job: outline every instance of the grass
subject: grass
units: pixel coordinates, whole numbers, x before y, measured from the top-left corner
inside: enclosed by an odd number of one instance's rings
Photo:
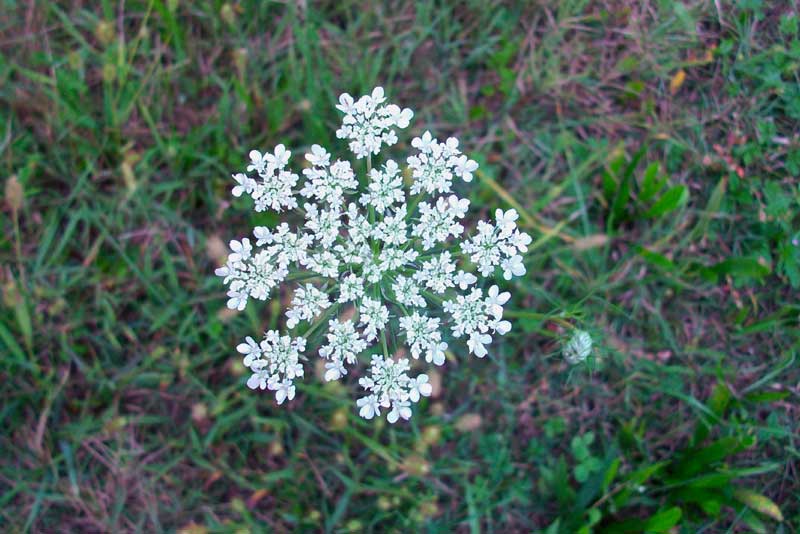
[[[6,1],[0,13],[0,173],[6,186],[0,219],[3,302],[0,312],[0,528],[12,532],[232,531],[637,532],[796,532],[800,526],[798,378],[800,107],[798,17],[790,3],[624,2],[497,3],[304,3],[177,1],[72,3]],[[411,130],[456,136],[483,168],[470,197],[481,212],[516,206],[535,242],[526,260],[529,275],[512,285],[514,329],[485,361],[454,354],[439,376],[443,387],[407,424],[390,427],[358,418],[347,390],[307,378],[288,407],[246,390],[235,346],[239,338],[278,323],[280,302],[229,314],[221,282],[212,274],[227,239],[276,220],[229,196],[229,170],[241,167],[248,149],[284,143],[298,151],[313,143],[336,147],[334,101],[342,90],[357,94],[378,84],[417,113]],[[597,346],[590,362],[570,369],[559,353],[566,324],[590,331]]]

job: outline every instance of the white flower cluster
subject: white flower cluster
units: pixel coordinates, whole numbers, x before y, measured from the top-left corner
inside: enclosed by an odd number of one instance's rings
[[[406,128],[414,114],[409,108],[401,109],[394,104],[383,105],[386,100],[383,87],[376,87],[369,96],[364,94],[357,102],[347,93],[342,94],[336,107],[345,114],[341,126],[336,132],[337,138],[350,140],[349,147],[358,160],[372,154],[379,154],[382,143],[390,146],[396,143],[398,139],[393,127]]]
[[[391,424],[401,418],[407,420],[411,417],[410,403],[419,401],[421,397],[428,397],[432,392],[432,387],[426,374],[421,374],[414,378],[410,378],[406,373],[410,368],[409,360],[405,358],[395,360],[378,355],[373,355],[370,376],[361,378],[358,383],[371,394],[358,399],[359,414],[368,420],[376,416],[380,416],[380,408],[386,409],[391,408],[387,415],[387,419]]]
[[[459,198],[454,191],[454,180],[471,181],[479,165],[460,152],[458,140],[452,137],[441,143],[428,132],[410,142],[417,152],[406,159],[410,183],[404,184],[404,168],[391,158],[372,166],[373,157],[398,140],[395,130],[407,127],[414,113],[387,103],[382,87],[356,100],[343,93],[337,107],[345,116],[336,137],[347,139],[356,159],[368,158],[363,173],[355,171],[348,161],[335,160],[325,148],[314,144],[305,156],[304,183],[298,187],[299,176],[287,170],[291,154],[282,144],[271,153],[251,152],[247,173],[234,174],[233,196],[251,195],[257,211],[299,208],[302,214],[296,229],[283,222],[275,228],[255,227],[255,245],[247,238],[231,241],[227,264],[216,271],[228,286],[228,307],[243,310],[250,298],[266,300],[277,285],[296,281],[285,323],[292,336],[269,331],[259,344],[249,337],[238,348],[252,374],[247,383],[248,387],[274,390],[278,404],[295,396],[294,378],[302,377],[306,341],[318,343],[318,355],[325,360],[325,380],[340,380],[363,357],[371,355],[370,373],[358,381],[368,394],[357,401],[360,416],[369,419],[384,412],[390,423],[411,417],[410,404],[432,393],[427,375],[408,376],[412,363],[401,355],[443,366],[448,345],[444,338],[463,339],[470,353],[482,359],[496,336],[507,334],[512,325],[503,318],[503,307],[511,296],[494,285],[485,289],[478,287],[479,277],[488,278],[498,271],[507,279],[525,274],[523,257],[532,239],[517,228],[517,211],[496,210],[493,222],[479,221],[475,236],[462,240],[470,200]]]
[[[252,373],[246,384],[252,389],[269,389],[275,391],[278,404],[282,404],[286,399],[291,400],[295,397],[295,388],[293,380],[304,375],[303,365],[299,361],[299,355],[305,350],[306,340],[301,337],[280,336],[277,331],[272,330],[265,333],[264,339],[258,344],[250,337],[246,338],[245,343],[238,345],[237,350],[244,355],[244,365],[251,369]]]

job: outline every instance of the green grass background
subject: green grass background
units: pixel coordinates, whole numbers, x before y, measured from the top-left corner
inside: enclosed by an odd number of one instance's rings
[[[579,532],[796,532],[800,523],[798,350],[800,113],[798,17],[796,3],[743,1],[386,2],[130,1],[68,2],[0,0],[0,178],[5,184],[0,241],[0,530],[8,532]],[[454,134],[483,170],[468,194],[479,213],[515,206],[534,241],[524,277],[511,283],[514,330],[481,361],[455,351],[440,373],[436,396],[418,406],[411,422],[393,426],[360,420],[353,405],[354,384],[339,388],[307,375],[294,401],[277,409],[270,395],[247,391],[235,344],[279,322],[280,299],[236,314],[225,310],[224,286],[213,274],[226,241],[275,220],[230,197],[230,172],[243,167],[248,150],[284,143],[299,154],[313,143],[344,150],[334,133],[339,117],[333,106],[340,91],[360,94],[382,84],[393,101],[416,110],[402,143],[430,128],[439,138]],[[597,345],[589,362],[571,369],[562,359],[558,344],[572,326],[590,331]],[[709,456],[708,444],[727,444],[722,454]]]

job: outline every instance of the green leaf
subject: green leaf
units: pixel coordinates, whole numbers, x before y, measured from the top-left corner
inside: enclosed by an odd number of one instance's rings
[[[789,396],[789,391],[767,391],[765,392],[756,392],[748,394],[743,397],[744,401],[758,404],[761,403],[770,403],[782,400]]]
[[[616,178],[620,173],[626,162],[626,157],[624,153],[608,163],[608,168],[603,173],[602,178],[604,197],[610,205],[613,201],[613,198],[618,186]]]
[[[715,279],[721,276],[730,275],[740,280],[759,280],[771,273],[771,268],[767,265],[762,264],[757,258],[737,257],[728,259],[710,266],[707,270]]]
[[[736,477],[735,473],[727,472],[720,472],[718,473],[713,473],[693,478],[688,481],[688,488],[724,488],[730,484]]]
[[[620,458],[615,458],[608,467],[605,472],[603,479],[601,488],[603,493],[607,492],[617,473],[621,462]]]
[[[754,513],[750,510],[745,508],[741,513],[741,518],[744,523],[756,534],[768,534],[769,530],[767,529],[767,525]]]
[[[690,240],[694,240],[705,234],[712,217],[719,212],[727,189],[727,178],[722,178],[717,184],[711,194],[705,209],[702,213],[698,222],[692,231]]]
[[[611,208],[611,216],[609,219],[609,227],[613,228],[619,225],[620,221],[624,220],[626,208],[630,197],[630,182],[629,178],[623,178],[623,179],[616,191],[616,193]]]
[[[560,519],[556,519],[552,524],[548,526],[546,530],[545,529],[544,534],[559,534],[560,528]]]
[[[711,468],[712,464],[718,462],[735,453],[745,449],[753,445],[755,441],[751,438],[724,437],[703,448],[693,448],[688,450],[684,453],[683,458],[675,463],[671,470],[676,481],[688,479],[703,471]]]
[[[611,216],[608,222],[609,229],[616,226],[626,218],[626,210],[630,197],[632,177],[636,167],[643,156],[645,152],[646,148],[642,147],[633,157],[626,167],[621,177],[611,208]]]
[[[660,217],[676,209],[686,203],[689,197],[688,188],[682,184],[671,188],[654,203],[642,216],[652,218]]]
[[[708,408],[716,415],[721,418],[731,399],[731,393],[728,387],[723,383],[718,382],[714,387],[707,401]],[[696,445],[704,441],[712,428],[701,420],[698,424],[694,437],[693,442]]]
[[[696,503],[708,516],[717,517],[721,511],[723,497],[720,492],[714,491],[714,489],[687,487],[689,488],[679,488],[671,493],[671,499],[675,501],[681,502]]]
[[[633,250],[649,263],[666,271],[675,271],[677,267],[674,263],[662,254],[649,250],[639,245],[636,245]]]
[[[682,515],[682,510],[678,507],[673,507],[662,511],[651,517],[645,522],[645,532],[651,532],[658,533],[667,532],[679,522]]]
[[[589,475],[589,471],[588,467],[584,464],[580,464],[575,467],[574,472],[575,479],[579,482],[583,483],[588,479]]]
[[[0,324],[0,345],[6,347],[14,359],[5,359],[4,363],[11,362],[31,371],[37,372],[38,368],[35,363],[31,363],[26,355],[15,339],[14,335],[6,327],[1,321]]]
[[[626,479],[627,483],[626,486],[620,493],[613,497],[612,502],[616,508],[620,508],[627,504],[629,498],[639,486],[643,484],[651,477],[670,463],[667,461],[662,461],[636,470],[629,474]]]
[[[735,498],[750,508],[777,521],[783,521],[783,516],[781,511],[777,505],[769,498],[752,490],[744,489],[737,489],[734,493]]]
[[[652,162],[645,170],[643,174],[643,179],[640,192],[638,196],[639,201],[643,203],[648,203],[658,192],[662,188],[666,181],[666,178],[658,179],[659,165],[657,162]]]

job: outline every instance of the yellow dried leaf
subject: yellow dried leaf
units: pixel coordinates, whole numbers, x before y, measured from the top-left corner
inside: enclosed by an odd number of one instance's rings
[[[674,74],[670,82],[670,94],[675,95],[686,80],[686,72],[682,69]]]
[[[783,516],[781,511],[777,505],[769,498],[754,491],[745,489],[739,489],[734,492],[735,498],[750,508],[777,521],[783,521]]]
[[[426,475],[430,472],[430,464],[422,457],[418,455],[411,455],[404,460],[401,466],[402,470],[411,476],[422,477]]]
[[[608,236],[604,234],[596,234],[577,239],[572,245],[572,248],[577,251],[581,251],[604,246],[608,243]]]
[[[13,211],[19,211],[22,206],[24,195],[23,188],[16,175],[12,175],[5,183],[5,194],[6,202]]]
[[[219,265],[224,265],[226,261],[228,253],[228,248],[219,235],[213,234],[206,239],[206,252],[209,258],[215,261]]]
[[[208,530],[205,526],[192,522],[191,522],[178,529],[178,534],[207,534]]]
[[[455,425],[456,430],[463,432],[472,432],[480,428],[482,424],[482,418],[479,414],[473,413],[463,414],[456,422]]]
[[[429,382],[432,388],[431,398],[437,398],[440,396],[442,389],[442,378],[441,373],[434,369],[427,372],[429,378]]]

